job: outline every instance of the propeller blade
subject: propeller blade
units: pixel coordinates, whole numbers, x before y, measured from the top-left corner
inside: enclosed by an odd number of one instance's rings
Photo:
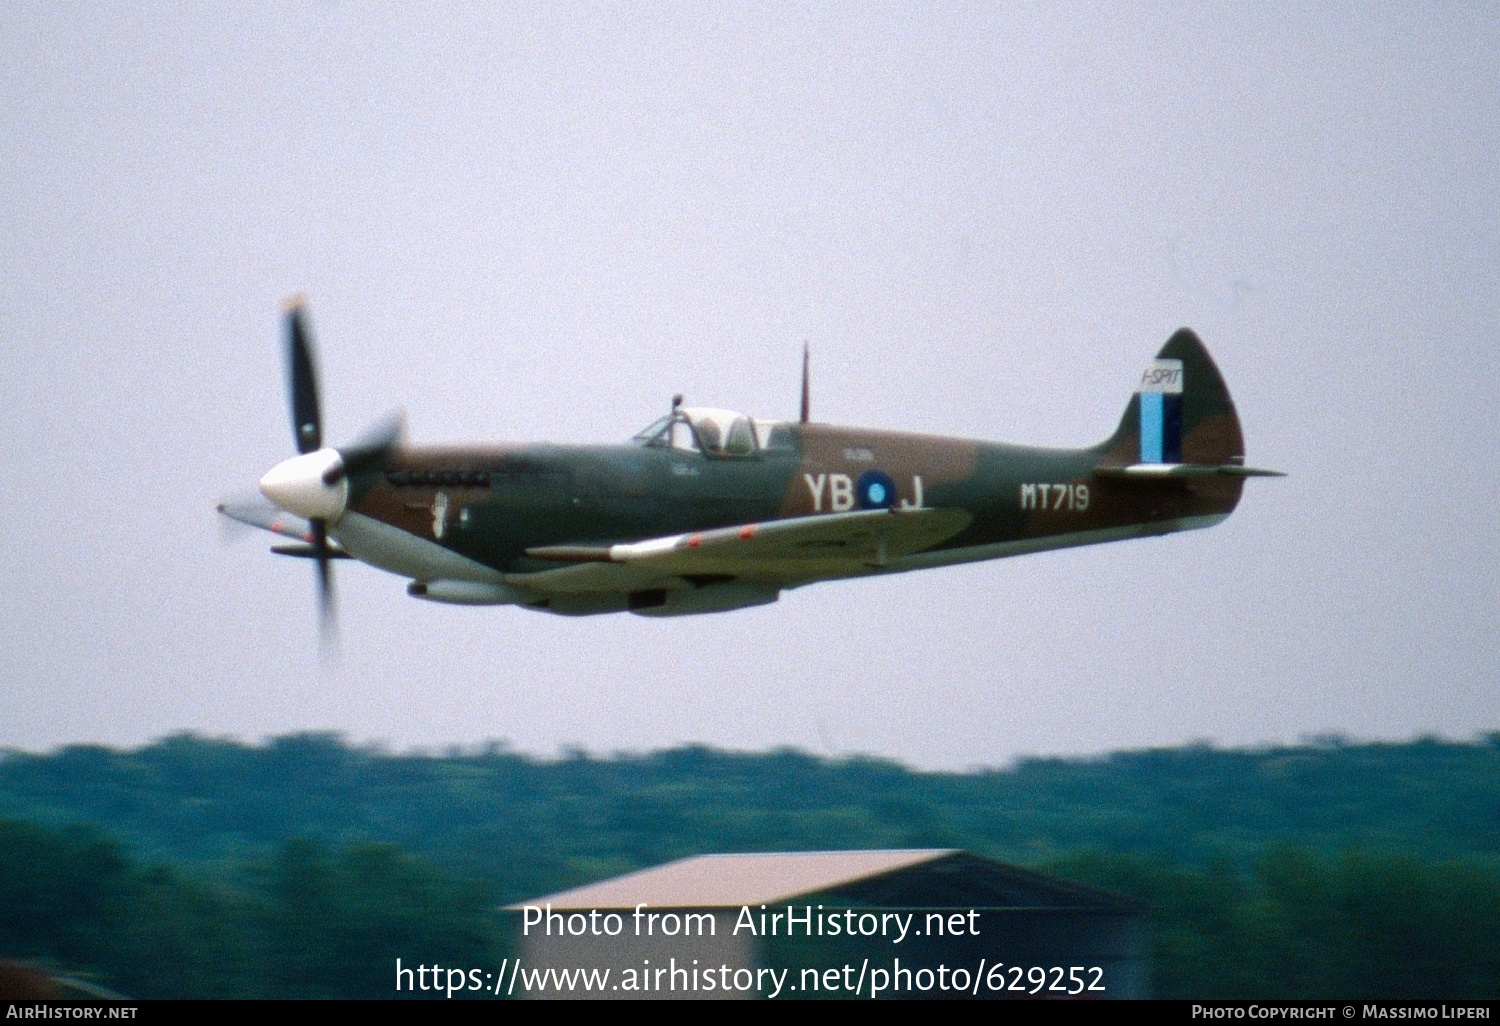
[[[299,295],[289,300],[286,308],[287,324],[287,339],[292,412],[294,435],[299,453],[305,454],[321,448],[322,430],[317,375],[313,358],[310,334],[305,322],[304,299]]]
[[[331,655],[337,639],[337,607],[332,572],[332,561],[334,557],[329,547],[326,522],[319,519],[311,522],[313,538],[312,545],[316,561],[319,585],[319,603],[321,644],[325,656]]]
[[[347,475],[381,467],[386,461],[390,453],[401,445],[405,434],[404,414],[400,411],[395,411],[378,422],[353,443],[338,450],[340,459],[323,474],[324,484],[333,485]]]

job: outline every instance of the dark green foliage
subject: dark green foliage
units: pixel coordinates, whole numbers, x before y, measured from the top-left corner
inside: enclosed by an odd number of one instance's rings
[[[0,821],[0,957],[24,959],[90,978],[132,997],[392,997],[396,957],[480,968],[496,965],[501,922],[486,888],[453,879],[386,845],[358,844],[335,854],[310,841],[287,841],[269,865],[246,867],[234,880],[195,881],[168,867],[133,867],[114,844],[89,833]]]
[[[131,752],[80,746],[45,755],[0,755],[0,816],[35,822],[94,824],[120,840],[140,859],[205,864],[268,859],[287,839],[310,838],[335,846],[372,840],[398,844],[461,876],[490,880],[505,901],[701,851],[950,845],[1026,863],[1084,849],[1163,854],[1194,865],[1220,857],[1239,862],[1279,843],[1330,852],[1356,848],[1444,858],[1500,851],[1500,745],[1435,742],[1357,745],[1330,738],[1308,746],[1229,752],[1204,746],[1116,754],[1098,759],[1027,759],[1011,769],[970,773],[919,773],[876,759],[825,760],[792,751],[742,755],[693,746],[647,755],[541,761],[497,748],[445,756],[393,755],[346,745],[332,734],[285,737],[259,747],[183,734]]]
[[[823,760],[790,750],[746,755],[693,746],[641,756],[536,760],[497,748],[442,756],[390,755],[317,734],[282,738],[261,747],[181,735],[129,752],[82,745],[46,755],[0,755],[0,826],[0,954],[50,960],[132,995],[390,996],[396,956],[485,969],[499,959],[497,905],[699,852],[889,847],[955,847],[1043,868],[1143,897],[1153,906],[1154,987],[1161,996],[1496,996],[1500,991],[1500,745],[1493,734],[1480,743],[1353,744],[1334,738],[1294,747],[1237,752],[1197,746],[1078,760],[1027,760],[1006,771],[919,773],[876,759]]]
[[[158,866],[132,872],[128,889],[111,923],[111,947],[92,965],[103,970],[111,988],[136,997],[180,997],[229,998],[262,996],[267,986],[265,944],[256,928],[260,904],[254,896],[236,892],[233,888],[189,879],[170,867]]]
[[[86,828],[51,830],[24,823],[0,821],[0,951],[22,955],[46,955],[72,961],[93,961],[108,945],[108,927],[127,887],[126,862],[118,846]]]
[[[1493,999],[1500,991],[1500,871],[1479,862],[1431,862],[1398,855],[1358,853],[1319,857],[1298,849],[1282,848],[1266,853],[1248,872],[1235,872],[1224,864],[1190,868],[1147,857],[1092,854],[1056,860],[1046,870],[1139,897],[1151,904],[1155,994],[1163,998],[1290,998]]]
[[[361,844],[333,857],[314,842],[293,841],[282,849],[267,872],[267,938],[271,952],[269,968],[283,995],[297,997],[391,996],[397,959],[467,967],[496,966],[497,918],[483,888],[442,878],[389,845]]]

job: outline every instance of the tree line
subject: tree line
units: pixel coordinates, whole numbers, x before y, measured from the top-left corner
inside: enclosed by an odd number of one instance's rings
[[[327,735],[300,735],[255,745],[183,735],[130,751],[86,746],[0,756],[0,954],[66,970],[132,996],[390,996],[394,959],[415,952],[456,965],[485,966],[504,956],[507,930],[498,905],[700,852],[887,847],[959,847],[1144,898],[1150,907],[1153,985],[1158,996],[1494,996],[1500,992],[1500,746],[1494,736],[1471,743],[1354,744],[1338,739],[1251,751],[1194,746],[1071,760],[1025,760],[1005,770],[927,774],[875,759],[821,759],[793,751],[750,754],[691,747],[639,756],[530,758],[495,747],[433,755],[387,753]]]

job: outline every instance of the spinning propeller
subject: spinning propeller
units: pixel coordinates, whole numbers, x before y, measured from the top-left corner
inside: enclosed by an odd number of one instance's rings
[[[307,520],[308,530],[302,533],[267,524],[257,524],[300,539],[304,545],[277,547],[279,553],[314,559],[317,563],[321,625],[325,646],[336,633],[336,610],[331,561],[347,555],[329,542],[329,529],[343,514],[349,498],[349,477],[383,467],[391,451],[401,444],[404,427],[400,414],[392,414],[350,445],[340,449],[323,446],[318,380],[302,296],[289,301],[286,308],[287,344],[292,422],[298,455],[275,466],[258,482],[261,493],[279,509]],[[227,516],[251,522],[252,511],[219,507]]]

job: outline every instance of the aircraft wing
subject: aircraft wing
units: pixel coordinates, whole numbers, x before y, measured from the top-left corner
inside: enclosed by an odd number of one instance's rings
[[[218,504],[217,511],[222,515],[241,524],[258,528],[305,543],[312,542],[311,525],[306,520],[283,511],[271,504],[253,500],[228,501]]]
[[[972,519],[967,511],[923,508],[855,511],[790,518],[606,546],[551,546],[527,550],[529,556],[563,563],[558,569],[509,576],[514,584],[542,591],[573,593],[631,590],[722,578],[779,587],[791,587],[815,580],[854,576],[880,571],[892,560],[936,545],[960,533]]]
[[[220,514],[238,523],[257,528],[294,540],[300,544],[272,546],[271,551],[276,554],[306,558],[319,558],[320,551],[312,546],[313,535],[310,523],[306,520],[285,512],[268,503],[252,499],[222,502],[216,508]],[[327,546],[326,556],[337,559],[353,558],[331,539]]]

